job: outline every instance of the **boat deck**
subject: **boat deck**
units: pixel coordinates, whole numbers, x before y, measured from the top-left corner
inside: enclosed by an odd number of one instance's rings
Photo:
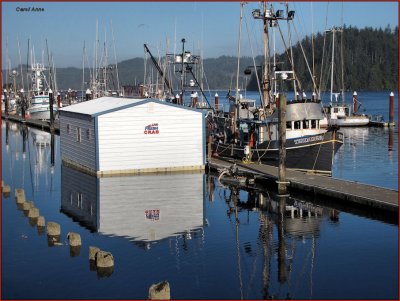
[[[358,183],[353,181],[341,180],[326,176],[306,173],[298,171],[286,170],[286,180],[290,183],[288,184],[289,190],[293,189],[305,191],[313,194],[317,196],[323,196],[353,204],[360,205],[392,212],[398,212],[398,191],[380,187]],[[259,180],[260,177],[269,180],[276,181],[278,178],[278,167],[255,163],[245,164],[239,161],[235,161],[224,158],[211,158],[208,163],[210,168],[220,169],[229,168],[235,163],[241,172],[256,176]]]

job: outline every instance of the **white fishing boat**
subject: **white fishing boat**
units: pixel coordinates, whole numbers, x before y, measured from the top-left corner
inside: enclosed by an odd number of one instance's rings
[[[31,119],[46,120],[50,120],[50,96],[51,90],[48,83],[44,72],[47,70],[43,64],[38,63],[34,63],[31,67],[31,77],[32,83],[31,96],[29,100],[30,103],[27,111]],[[58,109],[57,105],[54,100],[55,99],[53,96],[53,110],[54,118],[56,119],[58,115]]]
[[[330,83],[330,101],[329,105],[324,106],[324,110],[327,116],[325,121],[328,125],[339,126],[348,126],[352,127],[357,126],[366,126],[369,122],[369,116],[362,114],[357,114],[357,111],[362,104],[357,100],[357,94],[355,91],[353,94],[353,103],[352,105],[345,102],[344,83],[343,51],[343,47],[341,47],[340,58],[341,56],[341,84],[340,93],[334,92],[334,84],[335,66],[334,62],[335,50],[335,36],[337,32],[341,33],[343,36],[343,28],[333,28],[326,31],[332,33],[332,48]]]

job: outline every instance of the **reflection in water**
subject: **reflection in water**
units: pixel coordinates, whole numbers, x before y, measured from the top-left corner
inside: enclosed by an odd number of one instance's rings
[[[54,174],[54,164],[57,148],[57,143],[54,135],[34,128],[29,127],[24,124],[17,124],[7,120],[3,122],[3,129],[5,126],[5,151],[7,158],[4,166],[7,172],[11,175],[16,172],[19,176],[21,183],[20,185],[24,186],[30,182],[33,192],[40,190],[52,191],[53,178]],[[28,179],[25,179],[27,171],[29,174]]]
[[[254,256],[254,252],[261,253],[263,262],[261,271],[263,283],[262,288],[262,298],[266,299],[277,298],[284,298],[288,299],[294,297],[296,288],[292,284],[297,281],[302,283],[303,289],[308,285],[309,297],[312,298],[313,292],[313,272],[315,260],[315,251],[321,225],[325,221],[338,223],[340,214],[337,210],[321,207],[297,198],[287,197],[280,197],[270,192],[255,189],[241,190],[231,185],[227,185],[223,191],[223,198],[227,206],[227,214],[229,219],[233,218],[235,225],[235,235],[237,250],[238,282],[239,280],[241,298],[248,298],[251,288],[244,283],[252,283],[251,279],[243,279],[242,271],[257,268],[253,266],[244,266],[248,259],[242,257],[243,255]],[[249,214],[257,214],[259,227],[258,246],[262,248],[262,252],[253,250],[252,244],[247,243],[241,243],[240,239],[244,237],[240,232],[241,228],[250,223]],[[308,247],[306,258],[302,257],[304,246]],[[207,182],[218,181],[212,176],[208,176]],[[208,189],[213,189],[214,184],[208,184]],[[247,216],[246,222],[242,220],[243,215]],[[208,194],[213,196],[214,192],[209,190]],[[298,248],[302,250],[296,254]],[[301,270],[297,267],[302,264]],[[308,280],[308,284],[303,281]]]
[[[136,242],[141,242],[149,249],[150,243],[183,233],[188,239],[195,232],[202,229],[204,216],[203,208],[204,198],[204,173],[186,173],[152,174],[136,176],[112,177],[103,177],[99,178],[86,174],[63,164],[61,174],[62,178],[61,211],[72,217],[91,230],[105,235],[125,237]]]

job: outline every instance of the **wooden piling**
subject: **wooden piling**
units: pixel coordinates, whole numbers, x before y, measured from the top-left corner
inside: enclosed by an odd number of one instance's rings
[[[155,284],[151,285],[149,289],[149,294],[148,299],[151,300],[170,300],[170,287],[168,282],[166,281],[162,281],[162,282]]]
[[[393,126],[394,124],[394,94],[395,93],[391,92],[389,98],[389,126]]]
[[[356,113],[357,111],[357,93],[355,90],[353,93],[353,113]]]
[[[47,223],[47,232],[49,236],[59,236],[61,233],[61,229],[59,224],[54,222],[51,222],[51,221]]]
[[[216,112],[218,112],[218,105],[219,97],[217,93],[215,93],[214,100],[214,107]]]
[[[286,194],[286,168],[285,164],[286,160],[286,150],[285,146],[286,142],[286,96],[282,92],[279,97],[279,112],[278,121],[279,143],[279,169],[278,182],[277,180],[278,186],[278,192],[281,196]]]

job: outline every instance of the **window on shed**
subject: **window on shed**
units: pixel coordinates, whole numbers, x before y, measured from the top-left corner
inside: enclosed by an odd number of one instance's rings
[[[71,129],[70,124],[67,124],[66,129],[67,127],[67,134],[70,134]]]
[[[91,136],[91,132],[89,128],[88,130],[87,128],[86,133],[87,140],[90,140]]]
[[[81,142],[81,128],[77,127],[77,142]]]

